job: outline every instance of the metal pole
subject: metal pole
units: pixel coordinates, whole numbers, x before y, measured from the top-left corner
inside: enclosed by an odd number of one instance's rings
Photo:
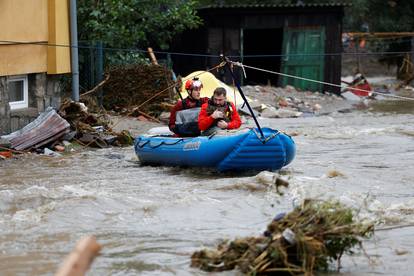
[[[360,64],[361,66],[359,51],[359,45],[360,41],[358,37],[356,40],[355,48],[356,52],[357,64],[357,72],[355,73],[361,73],[361,71]]]
[[[178,91],[176,84],[173,88],[173,91],[177,93],[178,94],[180,99],[181,99],[182,102],[183,100],[183,98],[179,90]],[[171,68],[172,78],[173,82],[176,83],[177,83],[177,78],[175,73]],[[171,100],[173,100],[173,97],[171,97]]]
[[[255,116],[253,111],[248,102],[240,86],[237,81],[233,72],[231,69],[228,59],[222,55],[221,56],[224,61],[226,61],[226,66],[228,69],[231,75],[238,90],[250,112],[260,133],[262,138],[264,138],[264,135],[262,130]]]
[[[71,58],[72,80],[72,100],[79,102],[79,75],[78,52],[78,45],[77,22],[77,13],[76,0],[70,0],[70,20],[71,42]]]
[[[97,82],[100,83],[103,79],[104,70],[103,67],[103,45],[102,41],[98,41],[96,44],[97,48],[96,63],[97,63],[96,68],[96,74]],[[103,105],[103,95],[102,88],[99,88],[98,93],[98,103],[101,108]]]
[[[240,31],[240,62],[243,63],[244,61],[244,30],[241,26]],[[244,85],[244,82],[243,73],[244,72],[240,71],[240,85]]]

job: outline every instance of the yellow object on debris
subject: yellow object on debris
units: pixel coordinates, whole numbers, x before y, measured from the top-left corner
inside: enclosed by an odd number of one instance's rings
[[[224,87],[227,92],[227,99],[232,102],[236,105],[240,105],[244,103],[244,102],[236,87],[229,86],[216,78],[212,73],[205,71],[196,71],[184,77],[183,78],[183,83],[181,89],[181,94],[183,98],[187,97],[187,92],[184,87],[186,81],[195,77],[199,78],[203,84],[203,87],[201,91],[201,97],[212,97],[214,90],[218,87]],[[250,102],[250,99],[247,100]]]

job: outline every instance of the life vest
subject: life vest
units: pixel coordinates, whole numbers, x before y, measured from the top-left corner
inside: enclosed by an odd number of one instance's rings
[[[208,102],[208,105],[206,110],[208,115],[209,115],[213,114],[215,110],[218,110],[224,113],[224,118],[220,118],[216,119],[214,124],[215,126],[218,121],[223,120],[227,122],[227,123],[231,121],[232,113],[233,113],[232,106],[230,102],[226,101],[224,105],[222,106],[215,105],[214,101],[211,98]]]

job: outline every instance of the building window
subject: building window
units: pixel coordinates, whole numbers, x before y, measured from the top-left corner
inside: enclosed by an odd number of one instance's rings
[[[19,75],[21,76],[17,76],[9,77],[8,81],[9,101],[10,109],[13,110],[17,109],[28,108],[28,80],[27,75]]]

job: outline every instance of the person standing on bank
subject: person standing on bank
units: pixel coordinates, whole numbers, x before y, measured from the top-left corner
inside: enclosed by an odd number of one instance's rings
[[[184,99],[177,102],[170,112],[169,125],[169,129],[177,135],[175,136],[185,137],[200,136],[200,131],[198,128],[198,115],[202,104],[207,103],[209,99],[208,97],[200,98],[200,93],[203,86],[202,82],[198,78],[194,78],[186,81],[185,86],[186,91],[187,89],[188,96]],[[190,111],[185,111],[185,110],[193,109]]]
[[[198,126],[201,131],[201,135],[207,136],[212,134],[219,130],[223,129],[238,129],[241,125],[241,120],[236,108],[234,104],[226,100],[226,90],[222,87],[217,87],[214,91],[212,98],[208,100],[208,102],[203,104],[198,118]]]

